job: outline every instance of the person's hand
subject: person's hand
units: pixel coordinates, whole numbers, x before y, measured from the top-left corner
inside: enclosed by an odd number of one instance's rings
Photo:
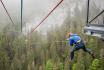
[[[65,39],[68,41],[69,39],[70,38]]]
[[[84,39],[84,44],[87,44],[88,42],[89,41],[85,41]]]

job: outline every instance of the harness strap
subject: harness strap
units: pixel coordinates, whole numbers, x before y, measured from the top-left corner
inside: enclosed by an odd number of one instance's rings
[[[78,40],[77,43],[80,43],[81,41],[82,40]]]

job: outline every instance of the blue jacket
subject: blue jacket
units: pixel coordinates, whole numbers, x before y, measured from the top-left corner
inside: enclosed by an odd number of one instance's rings
[[[81,40],[80,36],[79,36],[76,34],[72,34],[69,38],[69,42],[70,46],[72,46],[78,42],[80,40]]]

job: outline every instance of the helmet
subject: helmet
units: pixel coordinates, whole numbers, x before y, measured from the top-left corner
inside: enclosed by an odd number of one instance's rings
[[[71,32],[67,32],[66,37],[69,37],[73,34]]]

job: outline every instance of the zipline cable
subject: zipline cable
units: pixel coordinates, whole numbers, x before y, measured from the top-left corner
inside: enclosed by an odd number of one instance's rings
[[[48,42],[45,44],[54,43],[65,43],[69,42],[65,40],[63,41],[56,41]],[[33,43],[36,44],[41,45],[43,43],[35,42],[37,43]],[[28,42],[28,40],[25,40],[25,42]]]
[[[102,11],[90,21],[88,22],[91,23],[92,22],[97,18],[104,13],[104,10]]]
[[[31,30],[31,34],[33,32],[45,21],[51,14],[63,1],[64,0],[61,0],[49,13],[48,14],[36,27]]]
[[[13,25],[14,27],[15,25],[9,13],[4,4],[2,0],[0,0],[0,1],[6,12],[10,20]]]

